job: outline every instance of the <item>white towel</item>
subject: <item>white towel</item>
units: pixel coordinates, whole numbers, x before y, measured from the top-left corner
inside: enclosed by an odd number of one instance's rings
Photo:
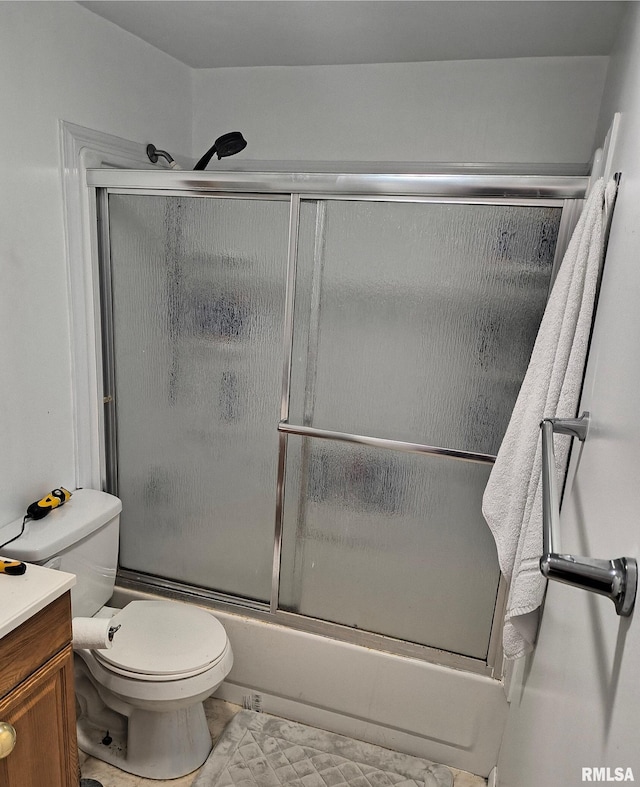
[[[513,660],[532,650],[537,632],[540,607],[547,582],[539,571],[539,559],[542,553],[541,450],[539,422],[546,417],[574,418],[578,407],[603,247],[603,201],[605,197],[604,183],[601,178],[593,186],[571,239],[548,301],[533,350],[530,362],[483,498],[483,513],[496,541],[500,569],[510,583],[503,637],[504,655]],[[556,467],[560,484],[567,465],[570,436],[555,436]],[[611,200],[615,192],[615,181],[606,188],[606,201]]]

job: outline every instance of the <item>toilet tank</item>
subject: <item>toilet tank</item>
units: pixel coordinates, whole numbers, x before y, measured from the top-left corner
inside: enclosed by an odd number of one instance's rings
[[[76,574],[77,581],[71,592],[72,616],[92,616],[112,597],[117,566],[119,533],[119,517],[122,506],[120,499],[104,492],[90,489],[80,489],[73,492],[69,501],[40,520],[27,520],[24,534],[1,550],[3,556]],[[2,529],[2,533],[19,532],[21,520]]]

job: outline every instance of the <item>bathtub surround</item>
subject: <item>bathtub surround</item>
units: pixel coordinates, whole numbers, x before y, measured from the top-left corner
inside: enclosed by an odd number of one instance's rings
[[[225,730],[192,787],[265,787],[269,785],[304,785],[308,787],[322,787],[329,784],[339,787],[356,787],[392,785],[400,783],[406,787],[453,787],[453,774],[446,767],[321,730],[245,709],[237,714]]]
[[[544,418],[571,418],[575,416],[580,395],[603,247],[604,197],[605,187],[602,178],[594,184],[568,247],[547,305],[525,377],[483,498],[483,512],[496,541],[501,570],[510,583],[503,635],[504,654],[509,660],[520,657],[533,649],[546,582],[540,573],[539,560],[542,550],[542,458],[539,423]],[[570,438],[558,437],[556,465],[562,476],[566,467]],[[613,180],[607,187],[608,193],[616,189]]]

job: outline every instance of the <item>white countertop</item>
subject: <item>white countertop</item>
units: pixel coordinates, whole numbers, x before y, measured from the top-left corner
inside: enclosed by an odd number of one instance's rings
[[[67,591],[76,583],[75,575],[60,571],[28,563],[26,573],[20,576],[12,576],[0,573],[0,638],[12,631]]]

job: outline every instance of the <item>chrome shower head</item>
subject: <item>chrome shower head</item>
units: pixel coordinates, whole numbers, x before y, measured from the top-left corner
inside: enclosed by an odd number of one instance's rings
[[[194,170],[204,170],[215,153],[219,159],[229,156],[234,155],[244,149],[248,144],[240,132],[235,131],[227,133],[216,139],[215,143],[194,166]]]

